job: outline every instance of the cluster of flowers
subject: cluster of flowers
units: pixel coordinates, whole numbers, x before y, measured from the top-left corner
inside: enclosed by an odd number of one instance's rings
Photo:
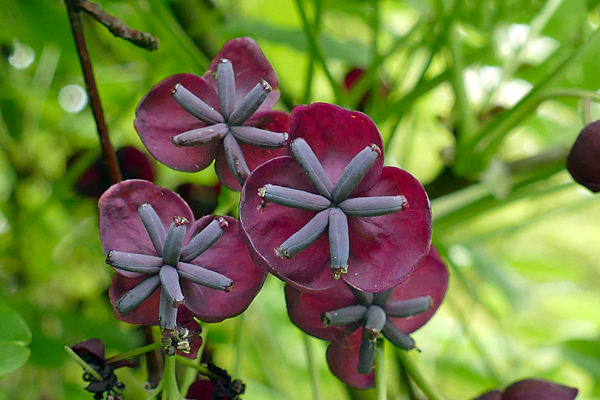
[[[383,166],[383,142],[377,127],[365,114],[322,103],[297,106],[289,113],[271,110],[279,98],[277,77],[255,41],[246,37],[227,42],[202,77],[178,73],[160,82],[140,101],[134,124],[144,145],[157,160],[176,170],[194,172],[208,167],[213,161],[221,184],[240,192],[239,221],[227,216],[204,216],[197,220],[181,196],[144,180],[126,180],[108,189],[99,200],[100,235],[107,262],[116,271],[109,293],[117,318],[132,324],[161,325],[169,355],[178,351],[193,354],[184,326],[195,317],[204,322],[217,322],[244,312],[259,291],[268,272],[286,282],[285,293],[290,320],[306,333],[330,342],[326,355],[331,371],[343,382],[357,388],[374,387],[373,362],[377,340],[381,335],[403,350],[416,347],[409,334],[425,324],[441,304],[449,281],[446,266],[431,244],[432,221],[429,200],[421,184],[403,169]]]

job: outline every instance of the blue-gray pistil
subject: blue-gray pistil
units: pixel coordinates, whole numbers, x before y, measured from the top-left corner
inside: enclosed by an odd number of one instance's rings
[[[159,324],[163,330],[173,330],[177,328],[177,308],[185,304],[185,298],[180,287],[180,279],[185,279],[193,283],[213,289],[222,290],[228,292],[233,289],[233,281],[225,276],[197,265],[190,263],[197,257],[213,245],[222,235],[228,222],[223,218],[218,217],[196,235],[183,247],[187,226],[190,222],[185,218],[176,216],[166,232],[159,217],[151,205],[146,203],[141,205],[137,210],[156,252],[159,256],[153,255],[121,252],[113,250],[109,250],[106,262],[117,270],[136,273],[147,276],[144,280],[124,295],[116,302],[115,307],[121,314],[126,314],[137,307],[152,295],[159,286],[161,287],[159,314]]]
[[[325,327],[330,325],[339,326],[351,325],[354,329],[363,326],[361,345],[359,353],[359,359],[358,372],[362,374],[369,374],[373,366],[377,339],[380,333],[397,347],[407,350],[415,348],[415,342],[411,337],[401,331],[388,318],[406,318],[426,312],[433,307],[433,299],[429,296],[422,296],[406,300],[392,301],[390,298],[394,289],[374,294],[358,291],[350,287],[358,300],[358,304],[323,313],[321,317],[322,322]]]
[[[348,217],[370,217],[387,215],[407,208],[406,198],[401,195],[394,196],[348,197],[363,178],[366,173],[381,154],[379,147],[374,144],[366,147],[354,157],[346,167],[335,185],[333,185],[320,162],[306,141],[299,137],[291,143],[292,153],[317,194],[291,188],[268,184],[259,189],[258,195],[266,201],[288,207],[318,212],[306,225],[275,249],[275,254],[282,258],[289,258],[312,245],[327,228],[328,230],[330,253],[330,264],[335,280],[347,272],[350,249],[348,223]]]
[[[278,148],[284,146],[288,137],[287,133],[274,132],[250,126],[243,125],[258,109],[266,99],[272,88],[266,80],[261,80],[240,102],[236,107],[235,75],[232,64],[228,59],[222,59],[217,66],[217,93],[220,112],[214,109],[180,84],[175,85],[171,92],[174,99],[189,113],[209,125],[208,126],[184,132],[173,137],[172,141],[175,146],[182,147],[197,146],[216,141],[223,141],[224,150],[228,166],[239,183],[243,184],[250,172],[241,149],[240,143],[262,148]]]

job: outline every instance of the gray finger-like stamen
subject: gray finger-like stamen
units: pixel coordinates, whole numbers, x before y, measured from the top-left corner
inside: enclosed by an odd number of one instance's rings
[[[229,118],[235,107],[236,95],[235,80],[235,76],[232,64],[228,59],[222,59],[217,66],[217,83],[219,107],[222,115],[226,120]]]
[[[182,147],[188,147],[197,146],[221,140],[230,131],[227,125],[223,123],[217,123],[219,124],[210,125],[205,127],[184,132],[177,135],[172,138],[172,142],[175,146]]]
[[[329,235],[331,268],[334,274],[334,278],[338,280],[341,274],[347,273],[348,267],[348,262],[350,246],[349,238],[348,221],[346,216],[343,211],[338,208],[331,208],[329,214]]]
[[[407,206],[406,198],[401,195],[396,196],[383,196],[361,197],[349,198],[339,203],[339,207],[349,216],[356,217],[369,217],[380,216],[389,214],[404,210]]]
[[[240,142],[262,148],[279,148],[284,146],[288,138],[288,134],[284,133],[274,132],[250,126],[231,126],[231,131]]]
[[[134,309],[151,296],[160,284],[160,279],[158,275],[153,275],[144,280],[132,289],[126,293],[115,303],[115,307],[119,313],[126,314]]]
[[[376,342],[371,339],[369,335],[365,335],[363,331],[359,353],[358,373],[368,375],[373,368],[374,364],[376,348]]]
[[[148,274],[153,274],[158,273],[163,264],[163,259],[160,257],[148,255],[115,251],[111,250],[107,256],[106,263],[112,266],[113,268],[125,271]]]
[[[164,226],[161,221],[160,218],[150,204],[146,203],[138,207],[137,211],[140,217],[152,243],[158,255],[162,255],[163,251],[164,242],[166,234]]]
[[[191,239],[185,247],[181,250],[180,259],[185,262],[189,262],[193,260],[213,245],[222,235],[224,231],[222,227],[219,219],[215,219]]]
[[[346,307],[336,310],[322,313],[321,318],[324,327],[331,325],[337,326],[341,326],[356,322],[362,319],[367,311],[367,307],[360,305],[354,305]]]
[[[329,221],[329,209],[321,211],[317,214],[302,228],[283,243],[275,250],[275,254],[279,257],[284,258],[290,258],[299,252],[307,248],[315,242],[327,228]]]
[[[159,322],[160,326],[163,331],[168,330],[175,330],[177,327],[177,318],[178,308],[172,306],[172,301],[167,294],[163,291],[161,291],[159,306]]]
[[[259,190],[259,196],[264,198],[267,201],[280,205],[293,208],[315,211],[321,211],[330,207],[332,201],[322,196],[301,190],[268,184]]]
[[[166,265],[161,268],[159,275],[162,289],[162,293],[167,295],[172,301],[172,307],[178,307],[185,304],[185,299],[182,293],[179,278],[178,270],[174,267],[170,265]]]
[[[265,100],[272,89],[268,82],[263,79],[242,99],[237,107],[231,113],[228,119],[229,125],[241,125],[252,116]]]
[[[233,135],[227,135],[223,142],[225,155],[229,168],[238,182],[243,185],[250,173],[250,171],[248,167],[239,144]]]
[[[375,293],[373,296],[373,304],[379,306],[383,308],[388,301],[391,297],[395,288],[393,288],[379,293]]]
[[[429,296],[421,296],[413,299],[398,301],[392,301],[385,304],[384,309],[389,317],[404,318],[420,314],[430,310],[433,306],[433,299]]]
[[[381,152],[378,146],[373,144],[368,146],[356,155],[345,168],[341,175],[332,192],[333,200],[334,202],[339,203],[347,198],[362,179],[368,170],[373,164]]]
[[[386,322],[386,314],[384,310],[380,307],[376,305],[371,305],[367,310],[365,317],[365,323],[363,329],[363,335],[369,335],[374,342],[382,330]]]
[[[180,254],[186,231],[189,222],[186,218],[180,217],[175,217],[166,235],[162,257],[165,264],[175,266],[179,260]]]
[[[225,121],[222,115],[188,90],[182,84],[177,84],[171,91],[172,96],[178,103],[182,107],[189,113],[207,124],[212,124],[221,123]]]
[[[180,277],[197,284],[213,289],[229,292],[233,289],[234,283],[230,278],[211,270],[192,264],[181,262],[176,266]]]
[[[291,142],[291,149],[294,156],[309,181],[318,193],[325,197],[331,199],[332,193],[334,187],[318,159],[306,141],[300,137]]]
[[[413,339],[409,336],[401,331],[392,323],[388,320],[385,324],[381,332],[388,340],[396,346],[403,349],[408,350],[415,348],[415,343]]]
[[[363,305],[368,307],[369,306],[373,304],[373,301],[374,297],[373,293],[361,291],[353,287],[346,283],[346,286],[350,289],[357,299],[359,304]]]

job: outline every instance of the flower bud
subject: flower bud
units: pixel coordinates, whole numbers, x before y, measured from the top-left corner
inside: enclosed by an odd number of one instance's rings
[[[574,180],[596,193],[600,191],[600,120],[586,126],[581,132],[577,138],[567,158],[567,169],[572,176]]]

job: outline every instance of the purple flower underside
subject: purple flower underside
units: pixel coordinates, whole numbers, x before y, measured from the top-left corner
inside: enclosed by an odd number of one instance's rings
[[[498,390],[494,390],[486,393],[474,400],[561,400],[574,400],[578,393],[577,389],[561,385],[556,383],[538,379],[526,379],[514,383],[507,387],[504,392]]]
[[[285,290],[288,313],[292,322],[305,332],[315,337],[331,342],[327,352],[328,363],[333,373],[341,380],[348,385],[359,388],[365,388],[374,386],[373,373],[367,375],[358,373],[359,353],[363,328],[355,323],[343,326],[330,325],[324,328],[322,320],[322,313],[359,304],[357,298],[348,287],[341,282],[337,282],[334,287],[320,292],[302,292],[287,284]],[[394,289],[390,298],[387,303],[419,298],[423,296],[430,296],[433,304],[432,308],[425,312],[406,318],[398,318],[390,317],[389,320],[398,330],[407,335],[417,330],[430,320],[440,306],[446,291],[448,283],[448,273],[444,263],[435,249],[431,247],[430,253],[408,279]]]
[[[138,207],[144,204],[150,204],[159,217],[165,231],[168,231],[174,217],[182,217],[190,221],[183,240],[183,248],[198,233],[216,219],[211,215],[194,222],[192,212],[184,201],[175,193],[146,181],[138,180],[129,180],[113,186],[99,200],[100,219],[100,236],[104,252],[108,255],[110,251],[156,256],[158,255],[138,212]],[[207,288],[180,277],[179,282],[186,305],[178,308],[187,309],[201,320],[207,322],[216,322],[239,314],[245,310],[262,286],[266,273],[252,262],[244,244],[239,237],[236,220],[230,217],[222,217],[228,225],[218,240],[204,252],[188,262],[225,276],[234,281],[233,289],[229,292]],[[114,309],[116,317],[131,324],[158,325],[161,290],[160,285],[149,297],[131,311],[123,314]],[[109,293],[113,307],[127,293],[147,278],[147,274],[126,271],[115,268],[116,272]]]
[[[596,121],[588,125],[581,131],[573,145],[567,159],[566,166],[573,179],[590,190],[595,193],[600,192],[600,163],[598,155],[600,151],[600,121]]]
[[[172,141],[175,136],[212,125],[224,127],[222,114],[230,115],[220,107],[235,108],[250,91],[262,82],[268,82],[270,88],[261,99],[262,103],[257,110],[244,117],[234,117],[235,126],[253,127],[273,132],[286,133],[289,128],[289,115],[284,112],[271,110],[279,98],[278,83],[276,75],[256,42],[249,38],[238,38],[227,42],[213,60],[209,68],[202,77],[189,74],[180,74],[169,77],[159,83],[141,100],[136,112],[135,127],[142,141],[152,155],[161,162],[174,169],[189,172],[195,172],[206,168],[215,160],[215,168],[221,182],[233,190],[241,190],[240,182],[246,177],[236,176],[231,170],[226,154],[225,146],[230,157],[236,144],[241,148],[242,157],[250,171],[269,159],[286,154],[284,148],[263,148],[244,143],[238,139],[228,141],[234,145],[224,146],[224,136],[216,137],[214,141],[189,147],[181,145],[177,146]],[[177,87],[182,87],[193,96],[197,97],[216,113],[216,121],[208,123],[186,111],[173,96]],[[221,88],[220,96],[216,77],[219,63],[224,59],[228,60],[234,68],[230,79],[235,79],[235,87]],[[222,93],[229,92],[229,96]],[[229,156],[229,163],[233,162]]]
[[[349,198],[380,196],[404,196],[407,202],[406,209],[386,215],[370,217],[348,217],[349,254],[347,274],[341,275],[344,281],[361,290],[376,292],[384,291],[405,280],[428,252],[431,236],[431,213],[428,198],[420,183],[407,172],[397,168],[383,166],[383,157],[379,155],[350,194]],[[321,290],[332,286],[335,282],[332,271],[329,236],[326,231],[310,246],[287,259],[279,257],[274,250],[308,223],[319,212],[287,207],[269,202],[257,195],[267,184],[295,189],[314,194],[321,194],[307,178],[295,157],[288,156],[271,160],[255,170],[247,181],[242,192],[240,214],[242,233],[254,254],[254,258],[281,279],[301,290]],[[338,181],[347,165],[367,147],[383,149],[382,139],[374,123],[362,113],[348,111],[330,104],[312,104],[307,106],[297,106],[292,113],[290,141],[301,137],[310,147],[319,161],[332,185]]]

